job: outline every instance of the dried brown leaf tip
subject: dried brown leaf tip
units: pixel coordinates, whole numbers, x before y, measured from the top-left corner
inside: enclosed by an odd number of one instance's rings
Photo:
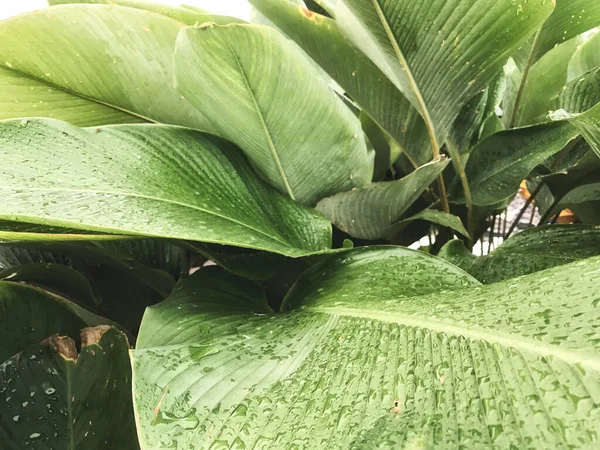
[[[111,327],[107,325],[101,325],[99,326],[86,328],[81,331],[81,336],[82,348],[91,345],[97,344],[102,337],[104,333],[108,331]]]
[[[69,337],[59,336],[54,335],[42,341],[42,345],[51,345],[55,350],[55,351],[66,359],[76,361],[78,356],[75,342]]]

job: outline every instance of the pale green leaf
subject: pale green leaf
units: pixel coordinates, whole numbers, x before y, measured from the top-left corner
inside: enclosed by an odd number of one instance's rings
[[[559,102],[560,107],[570,113],[582,113],[592,108],[596,105],[600,103],[600,66],[585,73],[579,77],[573,80],[565,86],[560,93]]]
[[[540,26],[553,10],[553,3],[547,0],[531,0],[527,3],[491,0],[431,0],[425,9],[421,3],[410,0],[339,0],[336,11],[337,22],[348,38],[370,57],[387,76],[413,103],[438,141],[443,142],[462,106],[493,79],[513,52]]]
[[[81,333],[82,349],[78,355],[74,340],[67,337],[52,336],[41,344],[35,345],[25,350],[0,366],[0,438],[4,450],[53,449],[106,449],[135,450],[139,448],[131,405],[131,373],[128,354],[128,343],[125,335],[112,327],[85,328]]]
[[[575,51],[569,64],[568,73],[568,79],[571,81],[600,66],[600,33],[596,33],[586,41]]]
[[[454,266],[419,252],[391,248],[353,250],[308,271],[296,283],[285,302],[296,310],[277,315],[262,306],[265,299],[244,280],[219,280],[213,275],[192,277],[173,298],[149,310],[141,329],[150,339],[141,339],[132,354],[134,401],[142,447],[160,446],[189,450],[211,447],[350,449],[355,448],[528,448],[594,447],[600,427],[600,342],[596,338],[600,324],[599,296],[597,289],[600,258],[592,258],[517,279],[482,287]]]
[[[159,14],[132,8],[109,5],[63,5],[17,16],[0,23],[2,42],[0,49],[0,119],[23,117],[48,117],[66,120],[81,126],[91,126],[129,122],[152,121],[187,126],[215,132],[211,121],[190,104],[173,86],[173,55],[177,35],[184,24]]]
[[[270,28],[251,25],[229,25],[224,27],[214,26],[187,28],[179,35],[175,57],[175,69],[177,88],[198,108],[213,119],[222,130],[221,135],[241,147],[258,171],[273,185],[299,202],[313,205],[323,197],[369,183],[372,177],[374,153],[368,152],[359,121],[336,95],[301,53],[278,32]]]
[[[288,36],[292,39],[339,84],[366,113],[395,139],[417,167],[431,160],[431,148],[425,124],[417,111],[407,99],[371,61],[345,39],[339,30],[335,21],[317,14],[306,14],[305,10],[287,1],[273,0],[251,0],[251,3],[274,23]]]
[[[270,251],[290,256],[300,256],[329,248],[331,229],[327,221],[316,213],[291,202],[260,181],[236,148],[221,139],[189,130],[174,127],[154,125],[128,125],[91,129],[81,129],[63,122],[37,119],[28,121],[7,121],[0,123],[0,153],[3,163],[0,167],[0,176],[3,180],[0,219],[102,232],[201,241]]]
[[[394,181],[373,183],[363,188],[337,194],[322,200],[315,207],[334,223],[338,228],[354,237],[373,240],[389,236],[394,224],[399,221],[403,213],[410,207],[444,170],[450,161],[446,157],[427,164],[401,179]]]

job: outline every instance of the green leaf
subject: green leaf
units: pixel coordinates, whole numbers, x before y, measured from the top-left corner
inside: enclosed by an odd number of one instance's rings
[[[550,115],[551,119],[559,121],[564,120],[570,122],[585,139],[600,158],[600,102],[596,106],[580,114],[572,114],[562,110],[555,111]]]
[[[556,8],[552,14],[542,27],[537,44],[533,50],[533,60],[534,62],[557,45],[570,39],[584,32],[600,25],[600,3],[588,0],[555,0]]]
[[[517,4],[506,1],[486,0],[432,0],[426,9],[418,2],[410,0],[341,0],[337,5],[336,16],[339,26],[352,42],[366,54],[411,101],[424,118],[432,136],[442,143],[463,105],[490,82],[502,68],[507,58],[540,26],[553,10],[552,2],[545,0],[534,0]]]
[[[7,281],[0,281],[0,340],[4,343],[0,347],[0,361],[4,361],[31,345],[38,343],[49,336],[55,334],[77,336],[82,328],[88,325],[79,315],[70,308],[68,302],[62,300],[55,296],[49,295],[38,289]]]
[[[395,233],[399,232],[407,225],[415,221],[421,220],[437,224],[451,229],[466,237],[469,237],[469,233],[465,228],[460,218],[454,215],[439,211],[430,209],[426,209],[414,215],[395,224],[393,228]]]
[[[373,183],[363,188],[337,194],[322,200],[315,207],[334,223],[338,228],[356,238],[375,240],[389,235],[394,223],[398,222],[402,215],[420,196],[444,170],[450,161],[444,157],[436,161],[427,164],[401,179],[396,181]]]
[[[485,284],[497,282],[536,272],[580,260],[600,255],[600,228],[587,225],[551,225],[531,228],[513,236],[504,242],[489,255],[478,258],[467,271],[479,280]]]
[[[569,64],[568,73],[568,79],[571,81],[600,66],[600,34],[597,33],[583,43],[574,53]]]
[[[559,102],[558,97],[568,80],[568,66],[572,56],[577,47],[581,43],[581,39],[573,39],[558,46],[547,53],[537,62],[531,68],[524,86],[518,112],[518,125],[522,126],[545,122],[550,111],[554,110]]]
[[[81,126],[153,121],[192,127],[215,132],[211,121],[190,104],[173,86],[173,54],[177,35],[184,24],[159,14],[141,10],[110,5],[63,5],[41,10],[8,19],[0,23],[0,32],[3,44],[0,48],[0,119],[27,117],[48,117],[65,120]]]
[[[182,5],[181,7],[172,6],[159,3],[149,2],[145,0],[48,0],[49,6],[72,4],[102,4],[115,5],[138,9],[160,14],[188,25],[193,25],[197,23],[214,22],[224,25],[230,23],[244,23],[244,21],[232,17],[228,17],[211,14],[200,9],[191,9]]]
[[[600,67],[597,67],[575,79],[565,86],[560,93],[559,102],[560,107],[570,113],[582,113],[592,108],[596,105],[600,103]]]
[[[467,248],[462,240],[454,239],[444,245],[440,250],[437,256],[442,259],[460,268],[470,274],[470,269],[477,259],[477,257]]]
[[[402,150],[396,141],[391,137],[369,116],[361,110],[359,117],[364,132],[375,153],[374,170],[373,181],[381,181],[385,179],[395,161],[400,157]]]
[[[261,182],[235,148],[221,139],[184,129],[154,125],[129,125],[92,129],[81,129],[62,122],[37,120],[0,122],[0,153],[3,159],[0,174],[4,182],[0,219],[74,228],[83,230],[200,241],[265,250],[290,256],[300,256],[330,248],[331,226],[319,215],[289,201]]]
[[[474,205],[492,205],[515,194],[522,180],[526,178],[531,171],[549,157],[561,151],[579,133],[566,122],[557,122],[499,132],[482,141],[471,153],[466,169],[466,174],[469,181]],[[460,189],[456,189],[457,195],[456,201],[462,200]]]
[[[139,449],[131,407],[131,387],[127,337],[113,328],[104,326],[84,329],[82,333],[82,349],[78,356],[74,341],[69,338],[52,336],[41,344],[30,347],[0,366],[0,438],[6,450],[47,449],[113,449],[134,450]]]
[[[469,152],[479,136],[479,132],[486,109],[489,93],[487,89],[476,95],[462,108],[453,125],[447,140],[458,152],[461,156]]]
[[[76,270],[67,266],[61,264],[43,263],[36,263],[34,264],[25,264],[16,266],[6,269],[0,271],[0,280],[27,284],[36,286],[66,298],[76,303],[89,310],[97,311],[98,301],[95,293],[85,276]]]
[[[273,185],[293,199],[305,204],[313,205],[323,197],[369,183],[372,179],[374,154],[367,150],[360,123],[295,47],[276,31],[266,27],[247,25],[230,25],[223,27],[211,26],[184,29],[179,36],[175,56],[175,74],[178,89],[198,108],[213,119],[221,130],[220,134],[241,147],[259,172]]]
[[[341,86],[356,103],[376,122],[394,138],[413,161],[415,168],[431,160],[432,154],[426,127],[418,112],[408,100],[370,60],[348,42],[341,33],[335,21],[316,14],[306,14],[305,10],[289,2],[276,0],[251,0],[252,5],[256,8],[292,39]]]
[[[415,448],[481,448],[502,447],[525,448],[533,442],[539,448],[594,447],[599,425],[596,393],[599,389],[600,343],[595,338],[600,321],[597,287],[600,258],[594,258],[481,288],[457,268],[422,253],[399,249],[353,251],[304,274],[288,295],[287,303],[300,309],[278,315],[257,311],[261,293],[248,295],[247,281],[227,282],[198,291],[196,286],[182,287],[178,297],[148,311],[141,330],[159,330],[159,335],[132,351],[134,402],[142,447],[157,445],[182,449],[214,446],[257,448]]]

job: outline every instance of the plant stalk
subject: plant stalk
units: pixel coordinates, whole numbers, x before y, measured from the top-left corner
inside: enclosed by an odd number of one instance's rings
[[[521,209],[519,213],[511,225],[508,231],[504,236],[504,240],[509,238],[521,219],[528,208],[532,203],[543,187],[545,183],[541,179],[539,183],[534,191],[527,200],[525,204]]]
[[[510,124],[510,128],[514,128],[518,126],[520,118],[519,109],[521,103],[530,69],[533,64],[533,60],[535,53],[543,27],[544,26],[540,26],[535,36],[528,58],[526,65],[523,72],[521,81],[513,109]]]
[[[473,239],[474,224],[473,215],[473,205],[471,192],[465,170],[460,153],[452,142],[448,139],[446,145],[451,157],[456,171],[459,176],[465,196],[465,200],[467,211],[467,231],[469,235],[469,242],[472,243]]]

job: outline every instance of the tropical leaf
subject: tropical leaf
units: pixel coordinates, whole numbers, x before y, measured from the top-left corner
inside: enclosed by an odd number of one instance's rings
[[[600,34],[596,33],[581,45],[579,47],[574,53],[569,64],[568,73],[568,79],[571,81],[600,66]]]
[[[63,5],[17,16],[0,23],[0,32],[3,44],[0,48],[0,119],[27,117],[49,117],[69,121],[80,126],[141,122],[161,122],[215,131],[211,121],[190,104],[173,87],[173,54],[177,35],[184,24],[159,14],[141,10],[110,5]]]
[[[519,76],[515,82],[515,100],[511,105],[506,107],[505,115],[507,124],[514,126],[523,123],[519,115],[521,101],[528,82],[531,68],[541,57],[558,45],[575,37],[581,33],[600,25],[600,6],[588,0],[553,0],[555,9],[547,21],[539,28],[534,36],[513,55],[520,70]],[[532,92],[536,95],[543,95],[543,90],[536,92],[536,86],[531,84]],[[543,72],[540,72],[539,80],[543,80]]]
[[[136,437],[134,418],[131,412],[131,374],[128,355],[128,343],[125,335],[112,327],[85,328],[81,335],[82,347],[79,355],[73,340],[66,337],[53,336],[40,344],[32,346],[0,365],[0,399],[0,438],[6,450],[45,449],[51,448],[73,450],[80,448],[96,449],[103,448],[134,450],[139,448]]]
[[[450,448],[526,447],[531,443],[544,448],[595,446],[600,424],[598,402],[600,347],[595,338],[600,321],[597,281],[600,259],[593,258],[505,282],[482,287],[454,266],[419,252],[393,248],[353,250],[310,270],[299,279],[286,298],[287,313],[275,315],[264,305],[264,296],[246,280],[195,275],[170,299],[146,312],[137,350],[132,351],[134,402],[142,447],[160,446],[187,449],[214,445],[283,448],[294,446],[310,448]]]
[[[489,255],[478,258],[466,271],[483,283],[493,283],[540,271],[584,259],[600,255],[600,228],[587,225],[551,225],[531,228],[513,236],[504,242]]]
[[[475,205],[492,205],[515,194],[522,180],[526,178],[531,171],[549,157],[559,152],[573,139],[578,135],[577,131],[566,122],[558,122],[504,131],[495,134],[478,144],[476,148],[472,151],[466,167],[466,173],[472,193],[472,200]],[[463,195],[457,186],[455,200],[460,201]]]
[[[93,289],[89,282],[83,274],[74,269],[62,264],[44,263],[34,263],[15,266],[4,270],[0,270],[0,280],[26,284],[38,287],[68,299],[79,305],[92,311],[97,312],[97,307],[99,302]]]
[[[540,58],[549,51],[559,44],[575,37],[584,32],[600,25],[600,4],[586,0],[556,0],[556,8],[552,14],[542,27],[536,42],[531,51],[534,62]]]
[[[396,140],[411,159],[415,168],[428,162],[432,157],[431,148],[424,121],[410,102],[369,59],[351,45],[341,33],[335,21],[316,14],[307,14],[305,10],[289,2],[276,0],[251,0],[252,5],[256,8],[302,48],[305,52],[329,74],[366,113]]]
[[[465,228],[460,218],[454,215],[440,211],[431,209],[426,209],[408,218],[394,224],[393,229],[393,233],[397,233],[401,231],[409,224],[415,221],[426,221],[451,229],[468,238],[469,234]]]
[[[550,118],[557,121],[567,121],[574,125],[574,126],[600,158],[600,102],[596,106],[580,114],[567,112],[561,109],[550,114]]]
[[[184,6],[179,7],[141,0],[48,0],[49,6],[72,4],[100,4],[115,5],[138,9],[160,14],[188,25],[193,25],[197,23],[214,22],[224,25],[230,23],[245,23],[241,19],[211,14],[206,11],[196,8],[192,9]]]
[[[287,200],[259,180],[239,153],[232,145],[218,138],[179,128],[155,125],[128,125],[84,130],[65,123],[47,120],[7,121],[0,124],[0,154],[4,155],[0,173],[5,182],[2,188],[3,200],[0,210],[0,219],[69,227],[84,230],[201,241],[265,250],[292,256],[299,256],[330,248],[330,231],[328,223],[317,214]]]
[[[323,197],[370,183],[373,172],[373,152],[368,152],[359,121],[329,89],[327,84],[305,58],[278,32],[269,28],[250,25],[230,25],[223,27],[211,26],[187,28],[179,35],[175,57],[175,72],[177,87],[194,105],[214,120],[221,129],[222,135],[242,148],[259,172],[273,185],[293,199],[305,204],[313,205]]]
[[[566,85],[560,93],[559,100],[559,107],[571,113],[582,113],[592,108],[596,105],[600,103],[600,67],[597,67],[575,79]]]
[[[80,330],[88,325],[68,304],[57,297],[49,295],[38,289],[12,282],[0,281],[0,338],[4,344],[0,348],[0,361],[4,361],[33,344],[37,344],[50,335],[57,334],[71,336],[78,336]]]
[[[557,109],[559,95],[567,83],[568,79],[568,67],[572,56],[577,47],[581,43],[581,39],[572,39],[551,50],[532,66],[530,70],[521,94],[515,125],[524,126],[548,121],[547,117],[550,111]]]
[[[360,0],[341,0],[336,7],[336,18],[340,27],[352,42],[371,58],[396,86],[409,98],[425,120],[431,135],[435,153],[450,131],[451,126],[462,107],[495,77],[511,54],[543,23],[553,10],[553,3],[546,0],[534,0],[524,3],[499,2],[495,0],[433,0],[425,10],[420,3],[409,0],[375,0],[368,2]]]
[[[453,239],[445,244],[440,250],[437,256],[442,259],[460,268],[469,274],[471,267],[478,258],[467,248],[462,240],[458,239]]]
[[[388,237],[394,224],[399,221],[402,215],[438,177],[449,163],[448,159],[443,157],[438,160],[425,165],[401,179],[394,181],[373,183],[363,188],[337,194],[322,200],[315,207],[334,223],[338,228],[356,238],[375,240],[379,238]]]

